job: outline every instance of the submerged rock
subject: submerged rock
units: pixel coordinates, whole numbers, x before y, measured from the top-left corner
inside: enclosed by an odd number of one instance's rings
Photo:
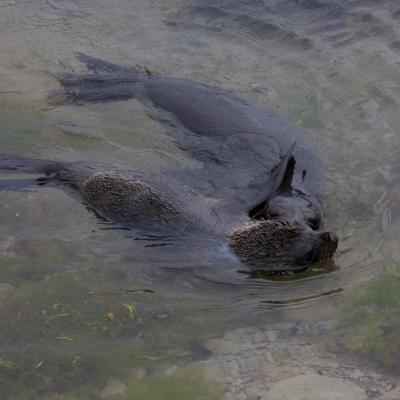
[[[308,340],[306,335],[293,335],[294,325],[287,323],[279,324],[264,329],[248,327],[227,332],[222,338],[211,339],[206,345],[211,354],[210,358],[195,363],[196,367],[201,367],[205,376],[221,385],[224,389],[226,400],[354,400],[378,399],[394,387],[395,380],[354,362],[343,354],[339,355],[328,351],[322,344]],[[306,331],[319,329],[316,325],[300,328]]]
[[[100,394],[100,395],[102,399],[106,399],[117,395],[121,395],[126,393],[128,389],[127,390],[127,386],[124,383],[119,380],[112,378],[110,379],[109,379],[106,385],[102,390]]]
[[[342,379],[323,376],[315,374],[306,374],[291,378],[282,380],[273,386],[268,394],[268,400],[354,400],[366,400],[367,398],[365,391],[355,384]]]
[[[15,289],[11,284],[5,283],[0,283],[0,301],[2,301],[6,299],[13,293]]]
[[[10,237],[0,243],[0,257],[10,258],[14,258],[18,256],[17,247],[17,239],[14,237]]]
[[[389,392],[388,392],[384,395],[383,396],[380,400],[399,400],[400,398],[400,385],[398,386]]]

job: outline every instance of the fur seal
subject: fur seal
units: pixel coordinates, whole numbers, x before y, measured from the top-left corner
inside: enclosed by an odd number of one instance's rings
[[[89,73],[67,73],[59,78],[64,90],[52,94],[53,99],[81,104],[131,99],[135,98],[145,105],[153,117],[161,121],[177,146],[202,163],[202,167],[196,170],[172,171],[156,174],[129,170],[121,166],[87,162],[64,163],[10,156],[0,156],[0,169],[39,173],[44,173],[49,176],[43,180],[56,179],[78,190],[87,204],[104,217],[131,228],[139,227],[184,232],[189,229],[225,238],[234,254],[251,269],[273,272],[300,271],[314,263],[328,260],[333,257],[338,243],[337,234],[329,232],[317,232],[322,223],[323,169],[321,161],[299,132],[258,106],[250,103],[223,89],[188,80],[158,76],[135,67],[123,67],[79,53],[78,58],[88,67]]]
[[[295,272],[303,270],[312,264],[329,260],[336,250],[337,238],[334,233],[316,232],[309,227],[298,226],[276,219],[256,220],[245,214],[232,214],[222,201],[213,201],[179,181],[167,175],[148,174],[123,168],[119,166],[97,163],[76,162],[64,163],[13,156],[0,155],[0,170],[9,170],[30,173],[44,173],[43,178],[37,178],[40,185],[55,180],[61,182],[79,192],[86,204],[105,219],[118,223],[128,228],[140,228],[150,232],[164,233],[180,235],[190,231],[210,237],[226,240],[233,253],[247,266],[254,271],[262,271],[270,273]]]

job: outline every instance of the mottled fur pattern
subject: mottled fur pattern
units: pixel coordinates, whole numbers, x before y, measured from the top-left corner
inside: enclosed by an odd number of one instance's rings
[[[84,199],[94,208],[104,216],[112,219],[117,222],[135,226],[136,225],[144,224],[148,225],[157,224],[163,225],[175,223],[183,223],[184,219],[179,210],[171,203],[160,195],[155,189],[144,183],[138,180],[129,180],[115,173],[109,172],[101,172],[90,176],[82,185],[81,192]]]
[[[237,228],[230,236],[229,245],[235,254],[243,263],[256,270],[274,270],[275,268],[281,270],[284,265],[294,264],[295,251],[298,246],[302,246],[305,249],[310,248],[310,252],[309,257],[318,257],[318,253],[311,253],[319,244],[320,241],[317,233],[311,231],[307,233],[302,229],[293,226],[285,222],[276,220],[263,220],[261,221],[252,222],[245,226]],[[299,271],[303,262],[306,263],[309,259],[305,258],[302,260],[298,259]]]

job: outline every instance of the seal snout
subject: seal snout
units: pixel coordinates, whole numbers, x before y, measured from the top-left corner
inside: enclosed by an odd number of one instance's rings
[[[320,253],[319,260],[320,262],[324,262],[330,260],[333,256],[337,248],[339,239],[337,234],[333,232],[323,232],[319,234],[320,242]]]

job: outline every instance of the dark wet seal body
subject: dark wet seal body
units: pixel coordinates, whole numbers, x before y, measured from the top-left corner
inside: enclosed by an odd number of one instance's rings
[[[195,170],[167,171],[162,174],[151,174],[100,163],[58,163],[14,157],[0,157],[0,169],[42,172],[78,190],[89,206],[108,220],[117,222],[128,227],[152,230],[167,230],[178,234],[191,231],[211,237],[224,238],[235,255],[251,269],[277,272],[302,270],[313,263],[330,259],[337,248],[337,235],[327,232],[316,232],[322,221],[321,201],[323,184],[322,166],[317,156],[303,141],[301,134],[261,108],[251,104],[224,90],[187,80],[154,76],[137,69],[122,67],[83,55],[78,55],[92,72],[88,74],[69,74],[61,79],[64,88],[63,99],[80,103],[129,99],[135,97],[145,104],[153,115],[165,124],[167,132],[179,147],[201,162],[203,167]]]
[[[329,260],[336,250],[337,238],[332,233],[318,233],[307,227],[295,226],[279,220],[255,220],[245,214],[232,215],[224,203],[206,197],[179,181],[167,176],[141,173],[113,165],[98,163],[89,164],[82,162],[63,163],[17,157],[0,156],[0,170],[6,169],[16,171],[38,173],[45,173],[47,177],[39,178],[40,183],[60,181],[79,192],[87,205],[109,221],[116,222],[130,228],[141,228],[151,232],[165,232],[179,234],[187,232],[197,232],[208,237],[225,239],[234,254],[246,265],[254,270],[262,270],[271,273],[293,272],[300,271],[312,264]]]
[[[291,265],[290,270],[301,269],[317,262],[330,260],[336,250],[337,238],[332,234],[325,232],[316,234],[312,229],[277,220],[254,220],[244,215],[236,216],[228,215],[223,203],[213,202],[180,182],[172,178],[154,174],[149,176],[113,166],[93,165],[89,171],[82,163],[70,163],[56,171],[55,177],[79,190],[83,198],[91,208],[109,220],[117,222],[129,227],[145,227],[149,230],[160,229],[178,232],[195,231],[215,237],[224,237],[235,255],[246,265],[254,269],[268,269],[272,272],[279,271],[285,266]],[[102,172],[92,171],[93,167],[106,170]]]

